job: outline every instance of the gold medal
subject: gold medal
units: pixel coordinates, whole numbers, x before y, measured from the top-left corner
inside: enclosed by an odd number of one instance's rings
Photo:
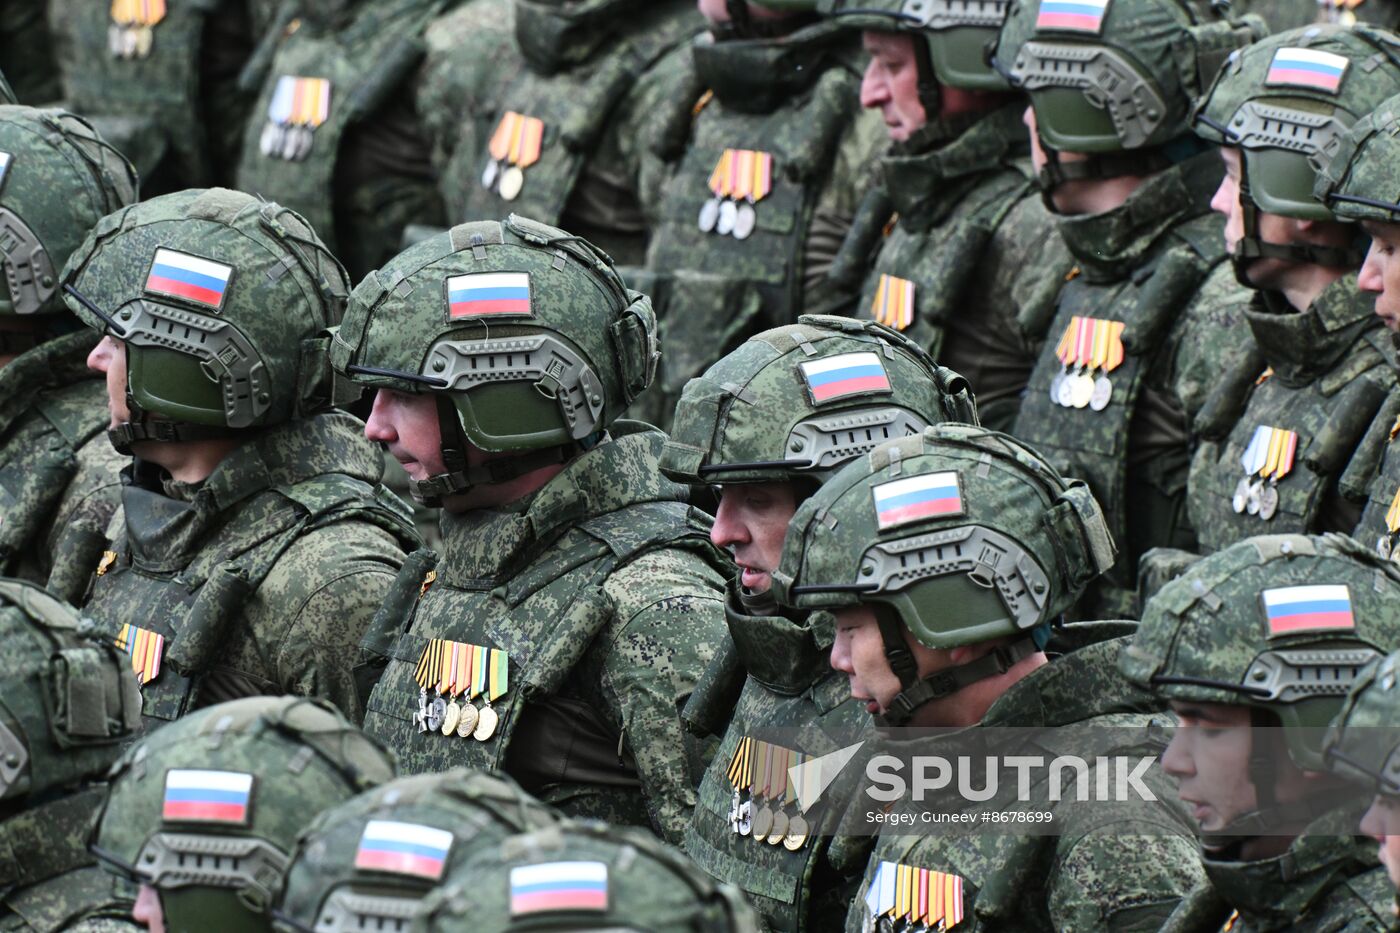
[[[472,734],[473,739],[483,742],[489,740],[495,733],[499,720],[498,714],[488,705],[478,711],[478,720]]]
[[[805,846],[808,837],[809,827],[805,819],[799,814],[792,817],[788,824],[787,833],[783,840],[784,847],[789,851],[796,852]]]
[[[513,201],[518,198],[523,188],[524,180],[524,171],[518,166],[512,166],[502,174],[499,187],[499,194],[506,201]]]
[[[779,809],[774,814],[767,841],[770,845],[777,846],[783,844],[789,828],[790,818],[783,810]]]
[[[136,30],[135,51],[136,57],[143,58],[148,57],[153,45],[153,29],[148,25],[143,25]]]
[[[766,841],[769,833],[774,827],[774,812],[766,805],[758,811],[753,820],[752,836],[757,841]]]
[[[445,709],[441,731],[444,736],[449,736],[453,735],[460,721],[461,715],[461,708],[454,698],[447,705]]]
[[[478,722],[479,716],[477,708],[472,703],[468,702],[463,705],[456,731],[457,736],[464,739],[472,737],[475,728]]]

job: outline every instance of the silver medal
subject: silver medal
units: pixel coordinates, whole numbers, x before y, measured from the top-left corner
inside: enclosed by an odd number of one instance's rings
[[[750,203],[745,203],[738,206],[732,235],[738,240],[743,241],[753,234],[756,225],[756,215],[755,208]]]
[[[121,57],[123,48],[122,34],[123,28],[115,24],[109,25],[108,32],[108,45],[109,53],[114,57]]]
[[[1074,407],[1074,395],[1073,391],[1076,380],[1076,375],[1067,374],[1061,380],[1057,393],[1057,401],[1060,406],[1064,408],[1070,408]]]
[[[1259,517],[1267,522],[1276,514],[1279,503],[1279,494],[1275,485],[1271,483],[1263,487],[1259,495]]]
[[[426,733],[428,730],[428,722],[429,710],[427,698],[426,689],[420,689],[417,712],[413,715],[413,720],[418,727],[418,733]]]
[[[500,171],[500,163],[493,159],[490,159],[482,173],[481,180],[482,187],[489,191],[493,189],[499,177]]]
[[[720,199],[712,198],[704,203],[699,213],[697,225],[699,230],[704,233],[710,233],[715,230],[720,214]]]
[[[1106,375],[1102,375],[1095,381],[1093,392],[1090,398],[1089,407],[1096,412],[1104,410],[1111,402],[1113,389],[1112,383]]]
[[[1067,372],[1063,369],[1053,377],[1049,387],[1049,397],[1052,403],[1056,405],[1060,405],[1059,398],[1060,386],[1067,376]]]
[[[311,151],[313,143],[313,129],[306,126],[300,126],[295,128],[296,141],[293,156],[294,161],[303,161]]]
[[[734,201],[726,200],[721,204],[716,228],[716,232],[723,236],[727,236],[733,233],[737,217],[737,206]]]
[[[1262,490],[1262,481],[1251,484],[1247,498],[1246,505],[1246,512],[1251,515],[1258,515],[1261,507],[1260,494]]]
[[[746,800],[740,805],[738,823],[738,830],[741,835],[746,836],[750,835],[752,828],[752,800]]]
[[[1378,538],[1376,544],[1376,551],[1382,559],[1390,559],[1394,550],[1392,538],[1388,533]]]
[[[427,721],[428,730],[434,732],[440,732],[446,713],[447,703],[440,695],[431,702],[428,712]]]
[[[265,125],[260,137],[259,150],[264,157],[270,158],[275,157],[281,147],[281,135],[282,127],[275,122],[269,120]]]
[[[1250,479],[1246,477],[1240,480],[1235,489],[1232,500],[1232,507],[1234,512],[1238,514],[1243,514],[1246,510],[1250,488]]]

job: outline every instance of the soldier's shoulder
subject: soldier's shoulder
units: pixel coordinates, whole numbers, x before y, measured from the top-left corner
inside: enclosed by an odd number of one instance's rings
[[[1384,867],[1379,865],[1350,877],[1330,891],[1327,898],[1316,910],[1319,920],[1325,919],[1342,925],[1337,926],[1324,922],[1317,924],[1319,929],[1355,931],[1386,931],[1395,929],[1396,891]]]

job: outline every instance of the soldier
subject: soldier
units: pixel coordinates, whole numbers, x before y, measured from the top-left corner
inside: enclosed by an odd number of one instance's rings
[[[346,266],[355,282],[398,252],[404,226],[410,221],[441,225],[441,211],[427,145],[412,104],[414,76],[423,56],[422,32],[451,0],[393,0],[386,4],[362,0],[323,0],[300,5],[297,19],[271,41],[268,59],[255,74],[262,87],[244,133],[236,187],[277,200],[304,215]]]
[[[272,914],[278,921],[304,933],[337,933],[374,928],[398,929],[414,915],[423,899],[467,860],[511,834],[542,829],[555,824],[559,818],[504,775],[453,769],[442,774],[401,777],[327,810],[300,836]]]
[[[417,933],[508,933],[542,929],[597,930],[692,930],[701,933],[756,933],[763,929],[755,912],[732,886],[714,881],[682,855],[643,831],[591,821],[577,821],[493,842],[475,851],[473,859],[451,874],[428,900],[411,929]]]
[[[331,407],[347,397],[325,363],[328,329],[339,323],[347,288],[343,271],[301,218],[280,206],[223,188],[171,194],[107,215],[70,260],[63,276],[70,308],[104,336],[89,358],[89,366],[106,374],[112,443],[136,459],[122,474],[121,508],[109,531],[110,546],[97,565],[84,609],[109,636],[137,654],[147,719],[168,720],[215,701],[263,693],[325,696],[356,721],[361,713],[352,677],[358,641],[415,541],[404,506],[381,488],[382,454],[362,437],[362,422]]]
[[[230,183],[238,146],[249,117],[254,89],[241,87],[239,78],[261,36],[288,28],[292,3],[281,0],[229,0],[225,2],[168,2],[164,0],[48,0],[50,21],[66,107],[91,119],[106,139],[131,158],[139,170],[146,197],[186,188]]]
[[[901,0],[836,0],[833,13],[842,27],[864,29],[864,46],[871,56],[861,89],[861,105],[881,111],[892,145],[878,164],[880,185],[864,202],[832,276],[865,277],[855,312],[905,332],[938,360],[966,377],[976,390],[983,425],[999,430],[1009,429],[1036,356],[1024,326],[1041,329],[1072,261],[1036,189],[1022,114],[1026,103],[985,60],[1009,3],[940,6],[912,16]]]
[[[205,708],[153,733],[128,750],[111,770],[109,790],[92,831],[90,848],[107,870],[140,886],[132,917],[153,932],[207,930],[229,933],[273,930],[269,909],[285,875],[298,834],[317,813],[394,777],[393,757],[324,701],[290,697],[251,697]]]
[[[1387,360],[1393,360],[1400,333],[1400,265],[1395,258],[1400,242],[1400,195],[1392,181],[1400,166],[1400,154],[1391,135],[1400,129],[1400,95],[1383,103],[1360,118],[1344,136],[1335,155],[1318,174],[1314,193],[1338,218],[1357,222],[1372,239],[1356,285],[1374,299],[1374,313],[1391,332]],[[1361,517],[1351,534],[1366,545],[1374,542],[1378,553],[1387,559],[1400,550],[1400,447],[1393,442],[1400,433],[1400,392],[1394,389],[1338,482],[1343,496],[1364,503]]]
[[[1178,0],[1111,0],[1082,15],[1057,3],[1014,4],[996,50],[996,61],[1031,98],[1032,147],[1045,195],[1059,216],[1059,229],[1077,262],[1057,299],[1056,310],[1012,432],[1043,453],[1062,474],[1084,478],[1104,509],[1121,556],[1112,574],[1092,585],[1079,612],[1090,619],[1134,615],[1134,578],[1139,556],[1153,546],[1191,547],[1195,539],[1184,514],[1186,481],[1192,446],[1189,424],[1222,370],[1247,349],[1248,340],[1221,337],[1242,332],[1247,293],[1231,278],[1218,220],[1209,211],[1209,198],[1219,181],[1219,161],[1190,131],[1190,109],[1230,50],[1248,40],[1250,29]],[[1122,82],[1122,93],[1105,94],[1097,83],[1098,68]],[[1095,61],[1094,69],[1077,70],[1066,62]]]
[[[1197,132],[1220,145],[1227,172],[1211,205],[1227,219],[1225,233],[1238,279],[1257,290],[1245,316],[1258,350],[1224,374],[1195,427],[1204,439],[1193,461],[1188,493],[1189,511],[1203,551],[1210,552],[1258,532],[1351,531],[1360,511],[1338,491],[1337,481],[1389,391],[1397,386],[1388,336],[1372,311],[1373,299],[1357,288],[1355,273],[1363,258],[1357,226],[1341,222],[1312,195],[1316,172],[1347,127],[1400,89],[1400,38],[1368,27],[1314,26],[1273,36],[1241,51],[1222,70],[1196,115]]]
[[[1092,579],[1113,565],[1114,548],[1101,511],[1082,482],[1065,480],[1031,450],[1004,434],[946,423],[881,447],[851,462],[796,511],[774,579],[774,597],[783,606],[834,612],[836,628],[830,663],[848,677],[850,693],[884,726],[983,727],[986,754],[1022,754],[1027,746],[1003,727],[1075,726],[1094,746],[1087,756],[1126,754],[1128,734],[1136,748],[1157,707],[1148,694],[1125,683],[1114,668],[1122,626],[1090,622],[1052,630],[1052,624]],[[1144,929],[1161,920],[1201,875],[1185,817],[1166,805],[1116,807],[1111,801],[1083,806],[1048,795],[1043,779],[1031,790],[1030,808],[1053,811],[1056,835],[880,835],[845,927],[854,933],[899,908],[875,882],[890,872],[924,869],[953,891],[931,919],[950,928],[966,917],[975,929],[1036,930]],[[887,733],[881,747],[928,754],[930,738]],[[1055,758],[1054,736],[1047,733],[1032,749]]]
[[[365,643],[370,662],[384,669],[367,702],[366,728],[394,748],[403,767],[421,773],[459,765],[508,771],[529,792],[569,813],[650,826],[678,841],[693,809],[702,761],[683,731],[677,712],[723,639],[723,556],[707,542],[709,519],[686,505],[686,489],[660,477],[657,462],[665,436],[617,418],[652,382],[656,358],[654,320],[647,296],[628,291],[601,252],[564,231],[513,215],[507,221],[464,224],[415,245],[358,285],[331,353],[336,370],[377,391],[366,431],[404,465],[416,497],[443,507],[444,554],[407,563]]]
[[[699,0],[711,30],[690,45],[688,54],[671,58],[653,79],[669,83],[670,111],[657,118],[650,151],[667,165],[668,176],[648,210],[654,223],[645,268],[636,282],[656,297],[664,360],[658,385],[644,401],[638,416],[666,427],[684,383],[758,331],[795,321],[800,313],[833,310],[851,303],[854,287],[843,293],[826,275],[851,224],[867,168],[881,139],[878,114],[859,111],[857,90],[863,57],[850,32],[809,12],[816,0]]]
[[[1161,763],[1199,827],[1201,864],[1210,883],[1193,892],[1163,928],[1170,931],[1265,930],[1315,931],[1391,929],[1393,890],[1368,845],[1353,834],[1364,803],[1338,779],[1325,773],[1322,745],[1325,730],[1363,665],[1400,645],[1400,571],[1344,536],[1272,535],[1246,539],[1197,562],[1147,602],[1139,630],[1119,659],[1123,675],[1170,703],[1178,721]]]
[[[739,570],[727,587],[725,606],[732,648],[715,660],[685,710],[688,726],[724,737],[705,773],[695,813],[685,837],[686,852],[709,873],[744,890],[773,930],[821,929],[840,922],[861,865],[837,865],[829,845],[836,813],[788,809],[761,835],[750,822],[763,805],[751,795],[749,776],[733,770],[736,759],[760,760],[768,754],[815,756],[837,751],[835,740],[866,724],[867,713],[850,700],[845,678],[828,667],[831,625],[780,611],[769,590],[788,525],[798,505],[842,464],[884,442],[946,420],[977,423],[976,409],[965,381],[936,363],[911,340],[877,323],[805,314],[797,323],[758,334],[686,385],[678,406],[671,437],[662,452],[661,469],[673,481],[717,487],[720,503],[710,540],[731,552]],[[803,746],[794,749],[762,737],[773,728],[804,735]]]
[[[473,53],[470,58],[444,50],[459,69],[487,74],[446,78],[448,85],[490,86],[491,116],[486,121],[463,117],[460,95],[432,91],[435,103],[451,109],[454,119],[436,118],[456,134],[440,185],[449,217],[458,221],[500,216],[511,210],[583,235],[621,264],[639,265],[644,261],[647,228],[639,192],[643,150],[654,113],[666,107],[666,85],[652,76],[661,58],[702,30],[691,0],[604,0],[583,5],[551,0],[514,0],[510,19],[514,24],[509,60],[479,54],[480,39],[467,39]]]
[[[87,829],[105,794],[99,780],[140,726],[140,693],[127,656],[109,642],[82,638],[77,611],[37,587],[13,579],[0,580],[0,854],[0,930],[42,933],[83,923],[86,930],[133,928],[122,920],[130,914],[131,902],[95,864],[86,849]]]
[[[64,306],[57,278],[67,259],[104,215],[136,200],[137,179],[129,163],[83,120],[63,111],[0,106],[0,211],[6,231],[5,275],[0,284],[0,572],[47,584],[56,595],[71,602],[81,598],[91,567],[101,554],[106,527],[117,507],[118,472],[125,463],[106,440],[105,389],[84,362],[97,340],[74,321]]]

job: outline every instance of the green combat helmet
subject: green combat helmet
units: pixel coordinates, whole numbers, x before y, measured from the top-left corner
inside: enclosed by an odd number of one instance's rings
[[[413,497],[429,505],[478,485],[502,482],[549,464],[564,463],[591,445],[654,380],[658,355],[654,316],[648,296],[627,289],[606,256],[582,238],[514,214],[506,220],[464,224],[416,244],[367,277],[356,287],[330,355],[335,368],[361,385],[413,393],[430,392],[437,401],[446,473],[409,483]],[[491,453],[508,452],[521,455],[467,467],[466,445]]]
[[[1342,138],[1334,154],[1317,174],[1313,197],[1326,205],[1337,218],[1352,221],[1400,222],[1400,94],[1381,103],[1371,112],[1361,117]]]
[[[233,933],[270,929],[269,907],[287,868],[296,839],[314,814],[394,777],[394,764],[388,753],[324,701],[290,697],[254,697],[208,707],[161,728],[129,750],[112,770],[109,796],[93,832],[91,850],[108,868],[159,891],[167,929]]]
[[[790,525],[772,587],[778,603],[794,608],[831,609],[873,603],[891,669],[900,679],[902,688],[884,721],[902,726],[919,706],[1007,669],[1042,646],[1051,622],[1076,600],[1088,583],[1111,567],[1117,554],[1097,503],[1082,482],[1065,480],[1039,456],[1009,436],[973,426],[946,424],[928,428],[920,435],[889,443],[847,465],[799,508]],[[1014,641],[975,661],[919,679],[903,633],[906,628],[925,647],[944,649],[1019,635]]]
[[[469,857],[509,835],[544,828],[558,821],[553,811],[524,792],[504,774],[456,769],[442,773],[403,777],[360,795],[324,812],[300,839],[273,915],[279,929],[304,933],[357,933],[367,929],[394,930],[414,916],[422,899]]]
[[[100,218],[137,199],[137,177],[128,160],[107,144],[85,120],[64,111],[0,105],[0,229],[3,233],[3,279],[0,283],[0,316],[46,314],[65,310],[59,291],[59,275],[65,262]]]
[[[1314,197],[1319,171],[1338,151],[1349,127],[1400,90],[1400,37],[1375,27],[1318,25],[1284,32],[1232,53],[1194,115],[1197,134],[1218,145],[1240,148],[1242,157],[1240,195],[1245,231],[1231,258],[1240,277],[1246,265],[1259,257],[1353,269],[1361,264],[1365,251],[1358,241],[1349,247],[1265,243],[1259,233],[1258,211],[1311,220],[1336,220],[1328,206]]]
[[[1252,537],[1202,559],[1158,592],[1145,606],[1139,631],[1118,659],[1122,674],[1165,699],[1250,707],[1259,712],[1255,725],[1281,727],[1288,756],[1302,770],[1325,771],[1321,736],[1364,666],[1400,644],[1400,570],[1346,536],[1281,535]],[[1221,848],[1275,826],[1330,809],[1336,801],[1320,798],[1285,806],[1274,801],[1275,749],[1255,748],[1249,767],[1259,806],[1202,842],[1208,848]],[[1258,731],[1262,744],[1275,730]]]
[[[1084,4],[1064,0],[1013,3],[993,57],[993,64],[1030,97],[1041,145],[1050,161],[1041,172],[1041,187],[1048,189],[1065,181],[1148,174],[1168,168],[1202,150],[1189,125],[1192,107],[1229,53],[1265,31],[1263,22],[1250,16],[1234,22],[1221,19],[1207,5],[1165,0],[1117,0]],[[1090,154],[1091,158],[1078,162],[1059,161],[1059,150]]]
[[[675,482],[694,484],[782,482],[805,479],[822,482],[841,465],[887,441],[918,433],[931,424],[947,421],[977,423],[975,403],[967,382],[951,370],[938,366],[922,348],[896,331],[879,324],[832,316],[802,315],[796,323],[757,334],[685,386],[661,460],[661,470]]]
[[[116,449],[126,454],[135,440],[173,441],[235,436],[238,432],[302,418],[349,400],[338,392],[326,359],[330,328],[338,324],[349,288],[344,271],[302,218],[279,205],[226,189],[180,191],[129,207],[102,219],[64,269],[65,300],[84,322],[125,342],[127,353],[127,401],[132,420],[109,432]]]
[[[692,931],[696,933],[756,933],[762,928],[755,912],[734,887],[714,880],[687,858],[643,830],[592,821],[570,821],[551,828],[516,836],[476,849],[474,858],[445,878],[439,890],[429,898],[411,929],[417,933],[510,933],[545,930],[596,931]]]
[[[1400,689],[1396,683],[1400,678],[1400,651],[1387,656],[1365,670],[1357,677],[1341,710],[1334,719],[1324,741],[1323,755],[1332,773],[1368,787],[1378,796],[1400,799]]]

